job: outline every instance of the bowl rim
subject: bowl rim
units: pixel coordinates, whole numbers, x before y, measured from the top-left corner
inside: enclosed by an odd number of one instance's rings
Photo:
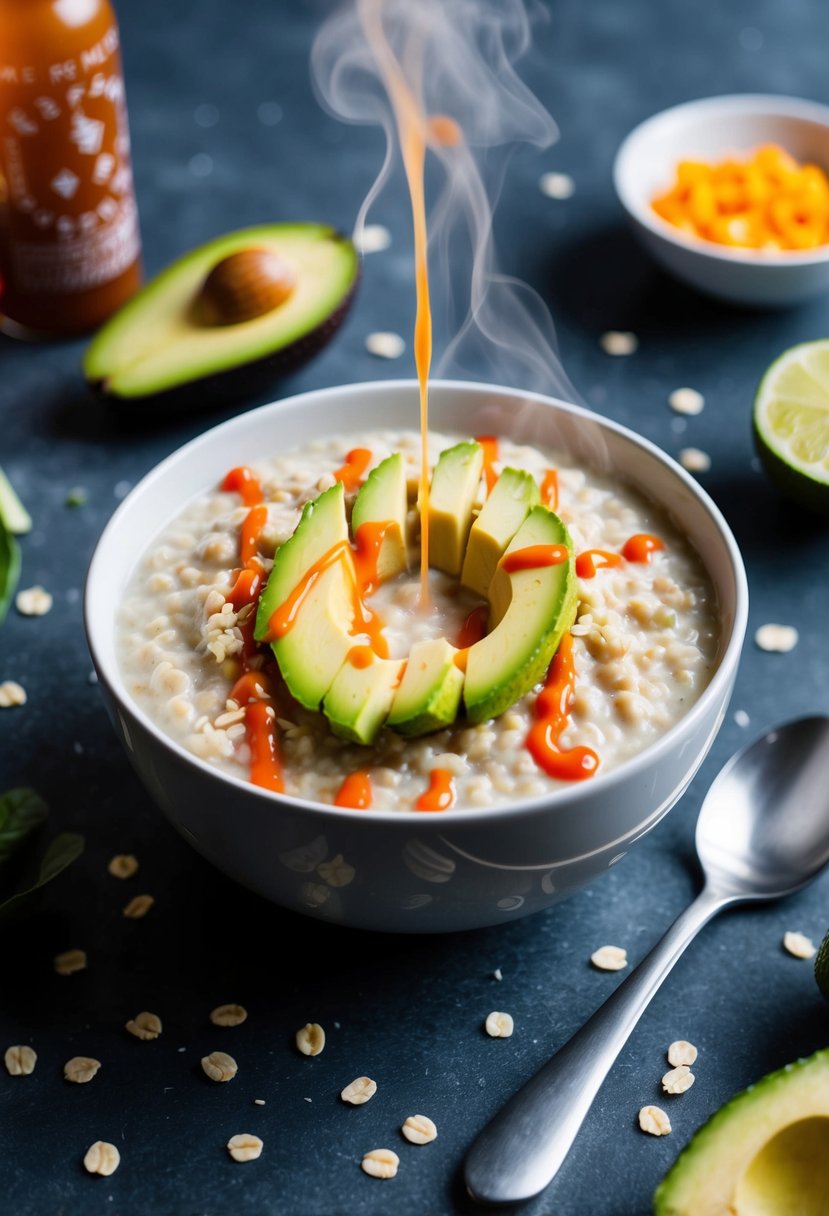
[[[494,815],[516,817],[553,812],[557,804],[571,805],[592,798],[599,782],[608,793],[613,786],[660,761],[678,733],[692,730],[695,723],[703,718],[731,680],[740,658],[748,619],[748,584],[742,557],[730,527],[711,497],[683,468],[655,444],[630,429],[587,408],[540,393],[483,382],[439,379],[429,382],[432,390],[488,393],[536,403],[606,428],[644,451],[676,477],[705,510],[725,544],[735,587],[734,617],[730,633],[713,676],[694,705],[659,738],[605,774],[535,796],[479,808],[451,808],[439,813],[441,826],[484,825]],[[93,622],[95,615],[94,600],[107,586],[107,570],[104,558],[135,498],[146,493],[198,447],[220,444],[223,435],[254,417],[279,414],[282,407],[335,396],[340,403],[407,388],[414,396],[418,387],[416,379],[392,379],[324,387],[292,395],[243,412],[197,435],[156,464],[137,482],[107,522],[93,550],[85,582],[83,616],[87,642],[96,672],[115,702],[167,751],[211,778],[272,805],[283,804],[324,819],[333,813],[355,823],[380,822],[410,827],[415,823],[423,824],[423,813],[405,808],[364,811],[265,790],[240,777],[229,774],[198,757],[166,733],[128,693],[114,656],[111,665],[98,647]],[[114,600],[108,628],[115,632],[117,604]]]
[[[667,222],[633,191],[628,190],[625,183],[628,163],[640,155],[639,147],[658,127],[666,126],[683,116],[696,115],[702,117],[742,115],[785,117],[818,124],[829,130],[829,106],[811,100],[784,95],[757,93],[742,93],[709,96],[677,104],[648,117],[630,131],[619,146],[613,161],[612,178],[617,197],[629,216],[656,236],[683,250],[710,261],[769,268],[819,265],[829,261],[829,243],[812,250],[767,251],[733,248],[687,234]]]

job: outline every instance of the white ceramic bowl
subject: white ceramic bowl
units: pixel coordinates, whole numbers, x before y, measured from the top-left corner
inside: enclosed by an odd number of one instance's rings
[[[468,383],[437,382],[431,390],[430,419],[435,429],[465,434],[492,433],[569,451],[586,462],[602,464],[644,491],[679,522],[705,564],[715,588],[721,634],[717,669],[709,686],[685,717],[651,747],[616,769],[553,794],[485,810],[450,810],[441,814],[347,810],[270,793],[216,770],[171,740],[129,697],[116,660],[115,613],[134,566],[157,532],[196,494],[216,485],[230,466],[325,435],[382,427],[417,427],[417,392],[415,382],[382,382],[319,390],[248,412],[200,436],[161,463],[134,488],[108,523],[93,556],[86,587],[85,620],[90,649],[113,723],[143,783],[180,832],[210,861],[242,884],[289,908],[343,924],[392,931],[449,931],[496,923],[542,909],[611,867],[679,798],[704,757],[721,722],[734,680],[747,619],[747,586],[738,548],[718,509],[691,478],[656,447],[623,428],[579,408],[533,394]],[[325,885],[315,871],[322,861],[341,853],[356,870],[354,881],[340,889]]]
[[[829,288],[829,245],[812,251],[768,253],[720,246],[683,233],[654,212],[650,202],[673,184],[677,163],[684,159],[719,160],[733,153],[745,153],[762,144],[778,143],[800,161],[814,162],[829,172],[829,108],[809,101],[771,95],[736,95],[707,98],[673,107],[643,122],[626,137],[617,154],[613,172],[615,189],[643,246],[672,274],[701,291],[724,300],[759,307],[796,304]]]

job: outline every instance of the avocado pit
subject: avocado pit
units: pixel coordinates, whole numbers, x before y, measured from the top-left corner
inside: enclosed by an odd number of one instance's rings
[[[265,248],[250,248],[239,250],[227,256],[214,265],[202,283],[194,303],[196,322],[206,326],[225,326],[241,324],[253,320],[277,309],[288,299],[296,288],[298,277],[295,267],[273,250]]]

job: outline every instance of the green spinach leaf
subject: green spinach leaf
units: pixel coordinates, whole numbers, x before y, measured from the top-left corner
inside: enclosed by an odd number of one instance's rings
[[[0,795],[0,866],[9,859],[23,843],[47,818],[48,809],[44,801],[34,790],[27,788],[17,788]]]
[[[26,905],[39,890],[58,875],[80,856],[84,849],[84,838],[76,832],[62,832],[50,844],[41,860],[38,872],[34,879],[4,900],[0,900],[0,923],[11,918],[24,909]]]

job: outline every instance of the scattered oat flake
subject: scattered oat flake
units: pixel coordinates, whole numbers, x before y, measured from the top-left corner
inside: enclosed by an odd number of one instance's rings
[[[436,1139],[438,1135],[436,1125],[429,1117],[421,1115],[408,1116],[401,1128],[402,1135],[412,1144],[423,1145],[431,1142]]]
[[[80,949],[70,949],[54,957],[54,969],[60,975],[66,976],[87,968],[87,957],[86,952]]]
[[[365,224],[359,231],[355,233],[354,242],[359,252],[365,254],[384,251],[391,245],[391,234],[385,226],[378,224]]]
[[[499,1038],[506,1038],[512,1036],[514,1029],[514,1021],[512,1017],[509,1013],[498,1011],[493,1011],[487,1017],[485,1023],[485,1028],[486,1032],[490,1037]]]
[[[398,333],[383,331],[378,331],[368,335],[365,342],[367,351],[376,357],[388,359],[395,359],[401,357],[405,350],[405,341]]]
[[[669,1117],[662,1109],[653,1105],[648,1105],[641,1108],[639,1112],[639,1125],[642,1131],[655,1136],[661,1136],[670,1134],[672,1129]]]
[[[687,1065],[682,1064],[665,1073],[661,1082],[663,1090],[667,1093],[673,1095],[679,1095],[691,1088],[695,1081],[695,1077]]]
[[[120,1154],[116,1146],[110,1143],[99,1140],[92,1144],[85,1154],[83,1161],[84,1166],[89,1173],[107,1176],[113,1174],[120,1164]]]
[[[682,466],[688,471],[694,473],[703,473],[709,471],[712,463],[711,458],[707,453],[700,449],[689,447],[681,450],[679,454],[679,460]]]
[[[703,395],[693,388],[682,387],[673,391],[668,398],[668,403],[671,409],[680,414],[687,415],[697,415],[702,412],[705,402]]]
[[[295,1039],[297,1048],[304,1056],[317,1056],[322,1052],[325,1046],[326,1037],[323,1029],[318,1023],[309,1023],[296,1032]]]
[[[125,1027],[128,1032],[142,1041],[150,1041],[158,1038],[162,1032],[162,1025],[161,1020],[156,1014],[146,1011],[142,1011],[134,1018],[127,1021]]]
[[[27,699],[27,695],[24,688],[17,682],[10,680],[0,682],[0,708],[7,708],[25,705]]]
[[[799,959],[808,960],[814,957],[817,951],[815,946],[811,939],[799,932],[788,931],[784,934],[783,943],[784,949],[791,955]]]
[[[571,197],[575,190],[575,183],[570,175],[560,172],[546,172],[539,180],[539,190],[547,197],[558,200],[563,200]]]
[[[742,728],[746,728],[750,723],[750,717],[746,711],[739,709],[734,714],[734,718],[735,724]]]
[[[683,1066],[690,1066],[694,1064],[697,1058],[698,1054],[697,1048],[691,1043],[685,1040],[678,1040],[671,1043],[667,1052],[667,1058],[669,1063],[674,1067]]]
[[[635,353],[638,347],[638,339],[635,333],[619,331],[608,331],[600,337],[600,344],[605,353],[612,356],[627,356]]]
[[[596,969],[607,971],[617,971],[625,968],[628,963],[626,950],[616,946],[606,945],[593,952],[590,957],[590,961]]]
[[[502,972],[500,968],[496,968],[493,974],[494,979],[498,981],[503,981],[503,976]]]
[[[399,1157],[392,1149],[374,1149],[364,1155],[361,1164],[363,1171],[373,1177],[384,1179],[394,1178],[397,1173],[399,1165]]]
[[[247,1018],[248,1014],[246,1009],[238,1004],[224,1004],[213,1009],[209,1016],[211,1022],[215,1025],[225,1027],[233,1027],[242,1024]]]
[[[127,879],[133,876],[139,868],[139,864],[135,856],[130,854],[117,854],[111,858],[107,867],[108,871],[111,875],[120,879]]]
[[[377,1085],[375,1081],[366,1076],[361,1076],[349,1083],[341,1092],[340,1096],[343,1101],[352,1105],[362,1105],[371,1099],[377,1091]]]
[[[64,1078],[69,1081],[80,1084],[87,1083],[93,1079],[101,1067],[101,1062],[95,1058],[76,1056],[68,1060],[64,1065]]]
[[[53,596],[41,586],[37,585],[18,591],[15,600],[15,605],[19,613],[26,616],[42,616],[49,612],[53,605]]]
[[[259,1158],[263,1148],[263,1142],[257,1135],[247,1133],[233,1135],[227,1143],[227,1148],[232,1158],[238,1162],[245,1162]]]
[[[34,1070],[37,1059],[37,1055],[33,1048],[27,1045],[15,1045],[7,1048],[4,1057],[5,1066],[9,1075],[14,1076],[30,1075]]]
[[[238,1070],[238,1066],[234,1058],[222,1051],[214,1051],[201,1059],[201,1066],[206,1075],[215,1082],[228,1082],[234,1078]]]
[[[253,1100],[254,1104],[258,1106],[262,1106],[266,1105],[266,1099],[257,1098]]]
[[[755,634],[755,643],[762,651],[786,653],[790,651],[797,645],[799,638],[798,630],[792,626],[769,623],[758,628]]]
[[[148,894],[141,894],[132,898],[122,910],[122,914],[125,918],[134,919],[139,919],[144,917],[150,910],[155,902],[154,897]]]

